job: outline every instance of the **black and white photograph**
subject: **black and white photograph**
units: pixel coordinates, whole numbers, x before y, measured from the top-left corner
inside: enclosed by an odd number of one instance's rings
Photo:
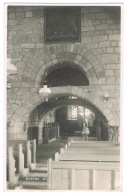
[[[40,4],[8,3],[4,5],[5,19],[4,29],[5,35],[5,52],[4,63],[6,63],[6,121],[4,143],[5,151],[4,180],[5,191],[38,192],[65,190],[91,192],[97,191],[106,192],[122,192],[123,188],[123,175],[121,154],[123,130],[121,119],[122,61],[122,36],[123,32],[122,23],[122,14],[124,7],[122,3],[116,4],[87,4],[82,4]]]

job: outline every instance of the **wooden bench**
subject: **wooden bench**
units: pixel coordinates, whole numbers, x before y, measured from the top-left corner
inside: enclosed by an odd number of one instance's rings
[[[79,146],[74,146],[73,147],[72,142],[70,146],[66,145],[65,144],[65,148],[61,148],[60,150],[60,154],[57,152],[55,155],[55,160],[60,161],[62,160],[67,161],[96,161],[101,162],[99,161],[109,162],[113,161],[114,162],[120,162],[120,150],[119,146],[105,146],[105,144],[100,147],[101,146],[94,146],[94,147],[90,145],[89,146],[81,144],[83,145]]]
[[[15,160],[13,154],[13,148],[11,147],[10,146],[7,150],[7,181],[12,184],[15,184],[17,182],[17,178],[15,174],[16,170],[15,165]]]
[[[18,176],[23,175],[24,175],[26,170],[25,168],[29,169],[28,170],[27,173],[29,170],[30,166],[32,162],[35,163],[36,161],[36,140],[26,141],[21,142],[23,143],[19,143],[23,140],[19,141],[19,140],[16,142],[9,142],[8,146],[9,144],[7,155],[7,178],[8,182],[12,185],[18,181],[14,178],[18,178]],[[11,145],[13,146],[10,146]]]
[[[90,147],[97,146],[101,146],[99,147],[104,146],[120,146],[120,143],[116,141],[87,141],[77,142],[73,142],[73,140],[71,140],[71,145],[74,146],[92,146]]]
[[[63,161],[89,161],[104,162],[120,162],[120,158],[119,155],[113,154],[115,155],[105,154],[107,155],[103,154],[96,154],[90,153],[92,154],[88,153],[86,154],[78,153],[65,153],[61,155],[58,155],[58,159],[56,160]]]
[[[90,155],[90,153],[97,154],[113,154],[111,155],[118,154],[119,156],[120,152],[120,147],[118,146],[111,146],[113,147],[107,146],[100,146],[102,147],[98,146],[93,146],[95,147],[91,146],[93,147],[89,146],[75,146],[71,145],[71,146],[68,147],[68,145],[65,149],[67,150],[65,150],[66,154],[69,153],[80,153],[85,154],[89,153]]]
[[[8,146],[12,146],[14,148],[18,148],[18,144],[20,144],[20,142],[23,146],[23,151],[25,159],[27,162],[27,168],[30,164],[30,162],[35,163],[36,163],[36,139],[32,140],[17,140],[15,141],[9,140],[7,144]]]
[[[75,161],[77,162],[67,161],[52,161],[52,159],[48,159],[48,189],[51,190],[105,190],[103,191],[108,190],[106,191],[113,190],[120,190],[120,165],[119,163],[107,162],[83,162]]]

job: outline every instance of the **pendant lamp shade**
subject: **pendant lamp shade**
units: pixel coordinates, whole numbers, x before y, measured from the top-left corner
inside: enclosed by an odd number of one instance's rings
[[[11,63],[11,59],[7,58],[7,75],[16,74],[17,72],[17,67]]]

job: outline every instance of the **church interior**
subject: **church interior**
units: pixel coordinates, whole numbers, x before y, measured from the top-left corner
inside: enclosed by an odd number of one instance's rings
[[[6,176],[7,190],[90,190],[117,191],[121,190],[120,165],[120,74],[121,60],[120,56],[121,32],[121,6],[29,6],[8,5],[7,8],[7,108],[6,159]],[[89,129],[87,140],[83,138],[83,124]]]

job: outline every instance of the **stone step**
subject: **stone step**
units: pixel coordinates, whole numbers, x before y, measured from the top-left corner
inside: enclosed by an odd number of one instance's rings
[[[74,142],[83,142],[83,137],[81,136],[82,137],[77,136],[79,137],[71,137],[71,140]],[[90,137],[89,136],[88,141],[97,141],[97,137]]]
[[[26,176],[25,177],[25,178],[29,177],[33,178],[31,177],[39,177],[39,178],[43,177],[47,177],[47,171],[42,172],[38,171],[39,172],[33,171],[31,172]]]
[[[24,189],[37,190],[47,190],[47,181],[23,181],[21,184],[22,187],[20,188]]]
[[[35,163],[37,164],[32,164],[30,170],[31,170],[30,173],[41,173],[42,174],[47,173],[48,168],[47,170],[47,164],[45,165],[46,164],[41,164]]]

